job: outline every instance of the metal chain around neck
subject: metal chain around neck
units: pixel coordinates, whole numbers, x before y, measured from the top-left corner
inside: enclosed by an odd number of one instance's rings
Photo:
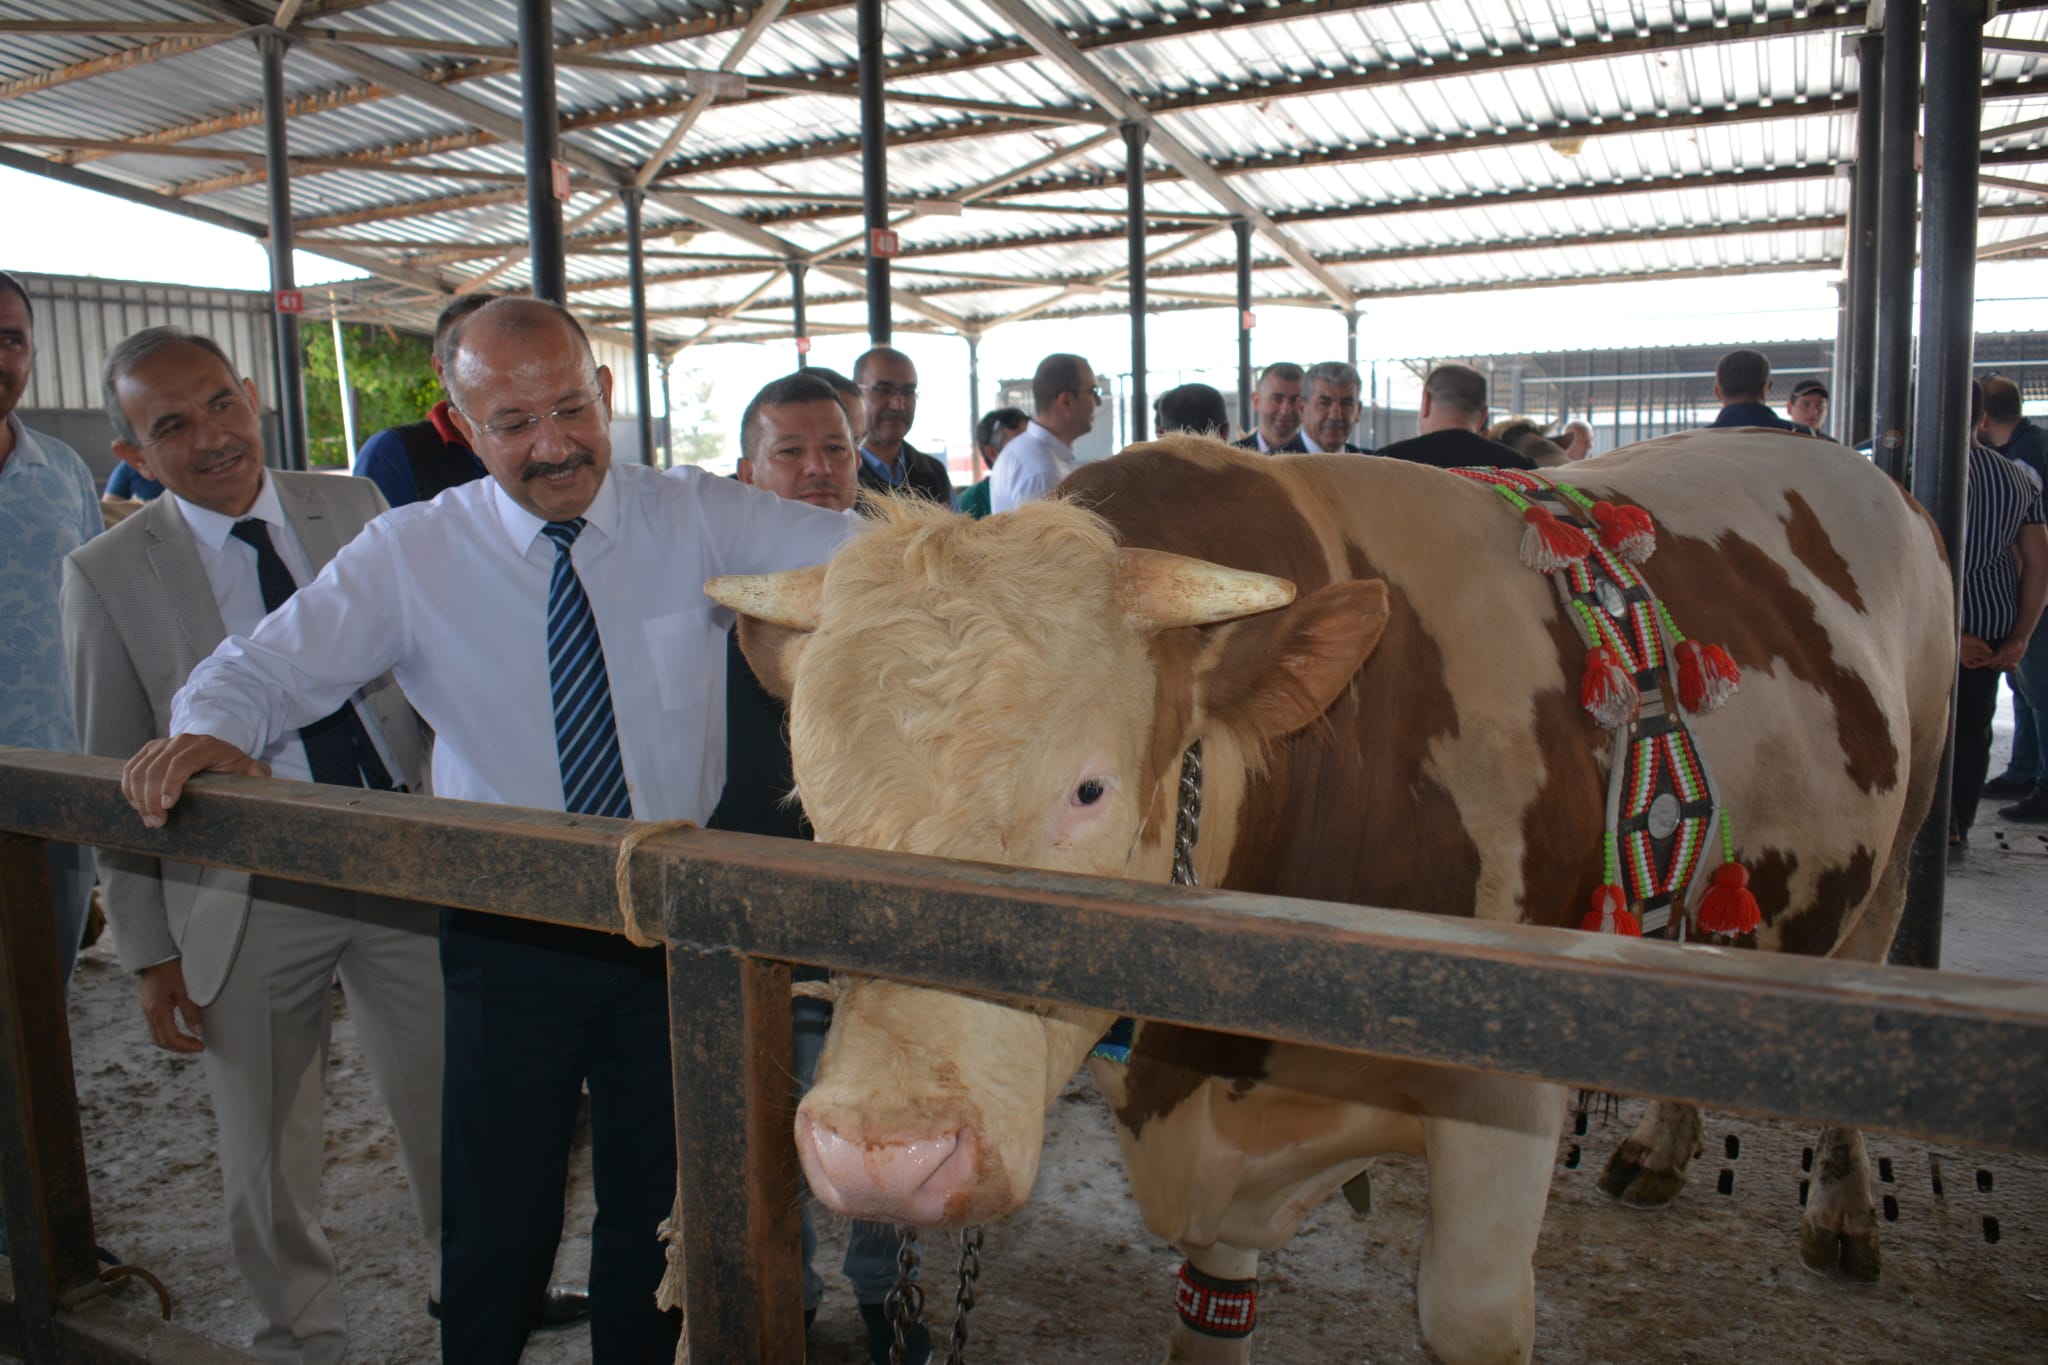
[[[889,1353],[890,1365],[908,1365],[909,1337],[921,1318],[924,1301],[923,1290],[915,1278],[919,1263],[918,1230],[914,1225],[902,1228],[898,1257],[899,1277],[883,1303],[894,1333]]]
[[[973,1225],[963,1231],[956,1297],[956,1308],[946,1365],[964,1365],[966,1344],[968,1339],[967,1319],[976,1302],[976,1287],[979,1271],[979,1255],[983,1240],[981,1225]]]
[[[1175,826],[1172,885],[1198,887],[1200,883],[1194,867],[1194,847],[1198,838],[1202,804],[1202,747],[1198,739],[1184,752],[1178,788],[1178,803]]]
[[[1173,885],[1196,887],[1201,885],[1192,860],[1199,833],[1202,802],[1202,746],[1198,739],[1184,754],[1179,777],[1172,874]],[[910,1335],[922,1317],[924,1293],[915,1277],[920,1262],[916,1227],[904,1227],[898,1255],[899,1277],[884,1303],[895,1334],[889,1352],[890,1365],[907,1365]],[[983,1235],[979,1224],[963,1230],[955,1314],[946,1365],[964,1365],[968,1316],[975,1304]]]

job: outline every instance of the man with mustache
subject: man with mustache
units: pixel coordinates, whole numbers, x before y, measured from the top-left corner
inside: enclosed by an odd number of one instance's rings
[[[952,506],[952,486],[944,463],[911,447],[906,438],[916,413],[917,370],[907,355],[888,347],[876,347],[864,353],[855,364],[853,378],[863,397],[865,430],[860,447],[860,485],[878,493],[893,492],[912,494],[948,507]]]
[[[335,1255],[320,1224],[321,1132],[333,980],[340,976],[376,1089],[391,1112],[425,1240],[438,1243],[443,1009],[434,915],[420,905],[130,854],[100,854],[106,911],[123,967],[136,974],[147,1030],[160,1048],[201,1057],[215,1113],[230,1244],[261,1321],[251,1346],[262,1359],[319,1365],[345,1358],[349,1339]],[[118,457],[167,492],[68,559],[62,586],[63,621],[83,742],[90,753],[124,758],[162,734],[178,685],[225,636],[251,632],[385,507],[368,480],[265,470],[256,391],[211,339],[161,326],[122,341],[107,357],[103,384]],[[426,745],[417,718],[388,676],[376,677],[252,748],[235,769],[360,788],[418,787]]]
[[[729,615],[697,590],[712,575],[765,573],[820,563],[857,527],[856,520],[683,467],[671,473],[611,461],[610,379],[572,315],[543,300],[504,298],[469,316],[453,334],[447,380],[455,421],[492,476],[383,515],[340,552],[326,572],[249,635],[229,640],[196,670],[172,709],[172,738],[147,745],[129,762],[123,789],[147,824],[159,826],[194,772],[239,769],[286,729],[326,712],[371,674],[389,668],[435,734],[433,777],[437,795],[613,818],[705,820],[724,785],[724,675]],[[443,1359],[463,1365],[508,1365],[519,1357],[542,1300],[561,1227],[568,1157],[582,1090],[588,1083],[597,1204],[589,1288],[596,1365],[669,1365],[680,1320],[653,1307],[666,1256],[654,1230],[672,1210],[676,1169],[664,955],[606,934],[463,911],[445,911],[441,941],[447,1017],[443,1141]]]
[[[1361,381],[1356,368],[1344,362],[1324,361],[1310,366],[1303,372],[1301,434],[1304,449],[1311,453],[1371,453],[1349,440],[1359,421]]]
[[[0,638],[0,745],[71,752],[78,748],[73,699],[60,632],[59,588],[65,556],[100,533],[102,520],[93,478],[83,459],[67,444],[26,427],[14,412],[27,389],[35,352],[33,308],[25,287],[11,275],[0,271],[0,618],[8,623]],[[84,849],[52,841],[48,851],[60,970],[67,988],[87,917],[92,877]],[[0,1253],[7,1244],[0,1231]]]

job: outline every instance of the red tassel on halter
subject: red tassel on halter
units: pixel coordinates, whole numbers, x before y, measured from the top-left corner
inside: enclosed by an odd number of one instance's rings
[[[1732,860],[1722,864],[1714,873],[1712,885],[1701,900],[1696,917],[1697,927],[1705,934],[1735,936],[1752,932],[1761,924],[1761,912],[1756,898],[1748,889],[1748,873],[1741,864]]]
[[[1622,891],[1618,886],[1609,884],[1598,887],[1593,894],[1590,911],[1582,920],[1581,927],[1584,931],[1616,934],[1633,937],[1641,937],[1641,927],[1636,917],[1626,908]]]
[[[1592,514],[1604,543],[1621,558],[1630,563],[1640,564],[1652,556],[1655,548],[1654,526],[1649,514],[1640,508],[1601,501],[1592,506]]]
[[[1546,574],[1558,571],[1584,560],[1591,551],[1592,541],[1579,527],[1558,520],[1546,507],[1531,505],[1523,511],[1525,529],[1518,556],[1526,566]]]
[[[1589,650],[1581,687],[1582,706],[1602,727],[1611,729],[1631,722],[1640,708],[1640,694],[1634,682],[1620,664],[1612,650],[1601,645]]]
[[[1677,646],[1679,697],[1682,708],[1693,714],[1706,714],[1719,708],[1738,687],[1741,672],[1727,651],[1722,646],[1687,640]]]

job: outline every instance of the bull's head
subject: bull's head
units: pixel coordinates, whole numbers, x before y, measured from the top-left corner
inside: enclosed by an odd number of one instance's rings
[[[1313,723],[1348,684],[1380,637],[1388,612],[1384,583],[1337,582],[1299,601],[1287,581],[1154,551],[1119,548],[1104,521],[1067,503],[1048,501],[980,522],[903,504],[823,568],[765,577],[715,579],[705,590],[742,614],[741,645],[762,683],[790,702],[795,784],[820,841],[1162,882],[1170,878],[1179,757],[1201,738],[1212,769],[1256,765],[1262,746]],[[798,1111],[798,1149],[815,1193],[845,1215],[953,1227],[1007,1214],[1027,1198],[1037,1171],[1045,1110],[1112,1020],[1105,1012],[1065,1009],[1037,1012],[876,979],[843,988],[815,1085]],[[1231,795],[1204,815],[1204,879],[1219,879],[1228,855]]]

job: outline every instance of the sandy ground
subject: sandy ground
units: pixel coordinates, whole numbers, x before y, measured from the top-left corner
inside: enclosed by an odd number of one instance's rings
[[[1796,1257],[1802,1150],[1813,1134],[1791,1126],[1714,1114],[1691,1183],[1672,1209],[1642,1214],[1611,1203],[1594,1186],[1601,1165],[1641,1111],[1626,1101],[1615,1116],[1591,1116],[1584,1137],[1566,1129],[1537,1263],[1539,1361],[1934,1362],[2048,1360],[2048,1163],[1872,1138],[1886,1209],[1884,1280],[1859,1288],[1804,1273]],[[255,1325],[225,1243],[207,1093],[198,1065],[148,1045],[130,982],[103,944],[83,957],[73,991],[74,1050],[99,1243],[158,1272],[176,1295],[178,1321],[223,1342],[242,1345]],[[1108,1118],[1083,1077],[1054,1106],[1036,1201],[1008,1222],[988,1229],[969,1358],[996,1362],[1141,1362],[1163,1357],[1176,1252],[1146,1235],[1125,1186]],[[1425,1361],[1413,1307],[1413,1273],[1427,1191],[1419,1163],[1390,1159],[1375,1166],[1369,1216],[1332,1199],[1285,1250],[1263,1261],[1259,1359],[1278,1362]],[[412,1217],[391,1129],[371,1093],[352,1026],[338,996],[327,1135],[326,1223],[344,1269],[356,1361],[433,1361],[438,1338],[423,1308],[433,1265]],[[2048,981],[2048,830],[1996,827],[1994,802],[1986,802],[1974,853],[1951,880],[1945,964],[1952,969]],[[810,1356],[822,1365],[853,1365],[866,1359],[851,1298],[842,1281],[829,1288]],[[587,1147],[580,1145],[557,1281],[579,1285],[588,1267],[591,1202]],[[950,1322],[956,1251],[948,1238],[931,1237],[925,1248],[937,1330]],[[542,1365],[589,1360],[587,1329],[536,1336],[524,1359]],[[820,1266],[837,1266],[840,1232],[827,1217]]]

